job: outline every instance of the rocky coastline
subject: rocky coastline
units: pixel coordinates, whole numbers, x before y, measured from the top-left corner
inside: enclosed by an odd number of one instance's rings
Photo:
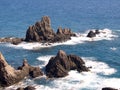
[[[44,75],[43,74],[43,73],[39,67],[34,67],[28,64],[27,60],[25,60],[23,61],[23,65],[19,67],[18,68],[18,69],[13,68],[11,65],[9,65],[2,54],[1,52],[0,54],[0,86],[2,87],[6,87],[14,84],[17,83],[22,80],[26,77],[30,76],[30,77],[34,78],[40,76]]]
[[[89,67],[87,67],[85,66],[85,62],[78,56],[70,54],[71,55],[67,55],[63,50],[59,50],[56,56],[55,57],[51,57],[48,63],[45,67],[46,68],[45,71],[45,75],[49,78],[59,78],[67,76],[69,71],[72,70],[76,70],[80,73],[81,72],[88,72],[90,71]],[[34,67],[28,64],[27,59],[23,60],[23,65],[18,67],[18,69],[13,68],[11,65],[9,65],[2,54],[1,52],[0,54],[0,88],[7,87],[17,83],[24,79],[26,77],[30,78],[28,77],[34,78],[39,77],[44,75],[43,71],[38,67]],[[35,90],[35,87],[32,86],[28,86],[24,88],[22,87],[17,88],[16,90]],[[114,88],[109,87],[105,87],[101,89],[104,90],[119,90]]]
[[[64,77],[69,74],[67,73],[71,70],[77,70],[79,72],[85,71],[89,71],[89,69],[84,65],[85,63],[81,58],[75,55],[67,55],[64,51],[60,50],[59,50],[56,56],[57,57],[51,57],[51,58],[46,66],[46,76],[49,78],[54,78],[52,77],[57,78]],[[5,87],[10,86],[21,81],[22,80],[26,77],[37,78],[35,77],[42,76],[43,74],[42,70],[38,67],[34,67],[28,64],[27,60],[25,60],[23,61],[23,65],[19,67],[18,68],[18,69],[13,68],[11,65],[9,65],[2,54],[1,52],[0,55],[0,85],[1,87]]]

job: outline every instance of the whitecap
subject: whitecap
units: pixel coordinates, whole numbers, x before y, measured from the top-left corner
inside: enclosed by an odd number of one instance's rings
[[[110,49],[114,51],[118,49],[114,47],[110,47]]]

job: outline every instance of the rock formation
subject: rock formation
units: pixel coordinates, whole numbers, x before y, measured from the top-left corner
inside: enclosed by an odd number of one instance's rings
[[[87,35],[87,37],[93,38],[91,37],[96,37],[97,34],[100,34],[99,30],[94,30],[96,31],[90,31]]]
[[[67,73],[71,70],[77,70],[79,72],[85,71],[89,71],[89,69],[85,66],[85,62],[79,57],[75,55],[67,55],[64,51],[60,50],[57,54],[56,56],[51,58],[46,66],[46,75],[51,78],[52,77],[57,77],[55,78],[63,77],[69,74]]]
[[[5,86],[9,86],[18,82],[23,79],[24,79],[24,77],[28,76],[35,77],[43,75],[43,74],[40,69],[39,67],[34,67],[30,66],[27,62],[27,60],[25,60],[23,61],[23,65],[22,66],[18,68],[18,70],[15,69],[7,63],[5,59],[1,53],[0,54],[0,86],[5,87]]]
[[[91,38],[96,36],[95,32],[91,31],[90,31],[87,36],[88,37],[90,37]]]
[[[70,29],[66,29],[58,28],[58,30],[56,34],[51,27],[51,22],[49,17],[47,16],[43,16],[41,21],[35,23],[37,24],[34,25],[29,27],[26,33],[26,36],[25,41],[30,42],[58,42],[65,41],[69,39],[70,39],[71,36],[76,36]]]

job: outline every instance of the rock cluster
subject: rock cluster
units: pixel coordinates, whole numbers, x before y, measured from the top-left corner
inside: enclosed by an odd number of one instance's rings
[[[79,72],[85,71],[89,71],[89,69],[85,66],[85,62],[79,57],[75,55],[67,55],[64,51],[60,50],[55,57],[51,57],[51,58],[46,66],[46,75],[51,78],[53,77],[60,78],[58,77],[63,77],[69,74],[67,73],[71,70],[77,70]]]
[[[18,82],[23,79],[25,78],[23,77],[29,76],[33,77],[42,76],[43,74],[40,69],[39,67],[35,67],[31,66],[27,63],[27,60],[25,60],[23,61],[23,65],[16,70],[17,69],[15,69],[7,63],[5,59],[1,53],[0,54],[0,86],[5,87],[5,86],[9,86]]]
[[[91,37],[96,37],[97,34],[100,34],[99,30],[94,30],[96,31],[90,31],[87,36],[88,37],[93,38]]]
[[[35,23],[37,24],[34,25],[29,27],[26,33],[26,36],[25,41],[30,42],[53,42],[51,43],[56,42],[60,42],[64,41],[69,40],[71,36],[76,36],[70,29],[64,28],[66,29],[58,28],[58,30],[56,34],[51,27],[51,21],[49,17],[47,16],[43,16],[41,20],[41,21]]]

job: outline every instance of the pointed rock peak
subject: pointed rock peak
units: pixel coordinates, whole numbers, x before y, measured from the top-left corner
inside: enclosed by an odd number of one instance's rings
[[[63,50],[59,50],[57,54],[57,56],[64,57],[62,56],[67,56],[67,55]]]
[[[47,24],[51,24],[51,22],[49,16],[43,16],[41,20],[41,22],[46,22]]]
[[[29,65],[26,59],[24,59],[23,62],[23,66],[29,66]]]
[[[0,53],[0,67],[4,67],[8,65],[8,64],[5,59],[1,52]]]
[[[57,34],[62,34],[63,32],[62,27],[59,27],[57,31]]]

